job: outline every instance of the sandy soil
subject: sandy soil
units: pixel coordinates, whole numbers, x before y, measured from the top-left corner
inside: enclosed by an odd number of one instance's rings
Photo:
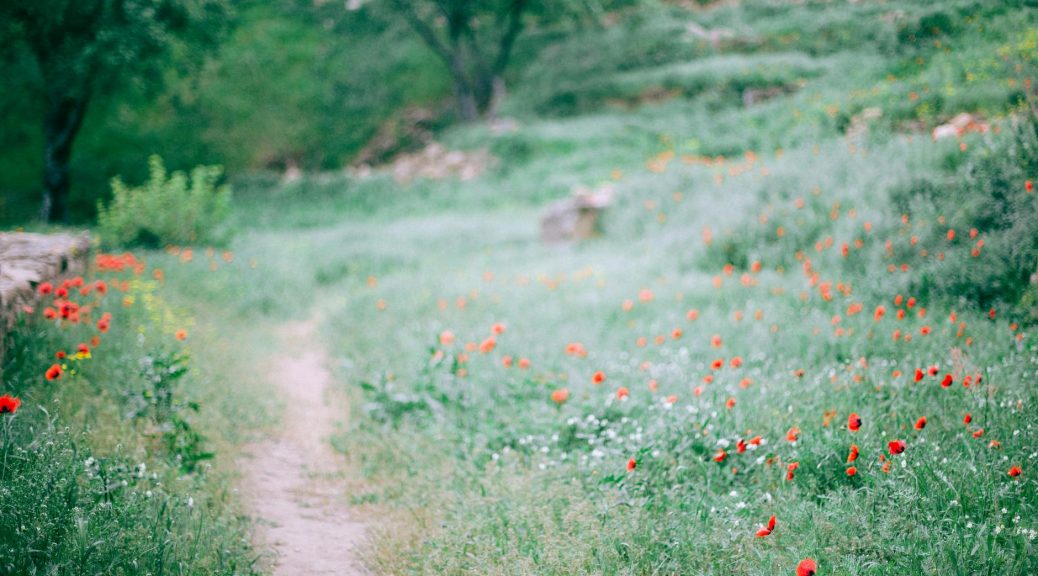
[[[366,575],[356,558],[356,547],[364,541],[364,526],[350,517],[341,480],[343,460],[331,447],[328,440],[335,430],[335,421],[347,414],[346,407],[335,401],[330,391],[331,377],[326,366],[326,355],[315,336],[315,322],[286,325],[281,338],[280,355],[274,359],[272,377],[284,408],[281,421],[272,437],[250,446],[240,464],[243,478],[242,488],[253,514],[258,520],[258,545],[274,551],[273,573],[278,576],[323,575]]]

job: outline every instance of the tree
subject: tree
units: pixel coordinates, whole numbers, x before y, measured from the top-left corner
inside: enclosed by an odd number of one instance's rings
[[[445,64],[451,76],[458,113],[463,120],[470,121],[488,113],[503,87],[502,75],[509,62],[515,41],[523,28],[523,14],[530,4],[529,0],[389,0],[393,9],[402,16],[423,41]]]
[[[111,94],[118,87],[134,83],[155,87],[161,84],[165,71],[161,67],[165,56],[174,55],[183,62],[199,61],[198,56],[215,44],[224,29],[228,14],[227,0],[4,0],[0,5],[0,17],[4,22],[0,41],[22,43],[34,59],[39,73],[39,89],[43,110],[43,199],[41,217],[50,222],[65,221],[70,184],[69,169],[73,144],[92,100],[100,95]]]

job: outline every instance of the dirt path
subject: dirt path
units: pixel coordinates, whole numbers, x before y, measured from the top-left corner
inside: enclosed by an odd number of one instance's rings
[[[278,349],[283,351],[274,359],[272,376],[284,410],[274,437],[251,446],[246,458],[242,458],[243,490],[254,515],[259,519],[258,531],[263,543],[277,555],[272,572],[278,576],[327,575],[360,575],[365,573],[356,560],[355,549],[364,539],[364,526],[350,518],[344,498],[341,479],[343,459],[334,452],[328,441],[335,429],[336,419],[347,413],[345,407],[335,405],[330,391],[331,377],[326,367],[326,356],[315,336],[315,322],[288,324],[281,335]]]

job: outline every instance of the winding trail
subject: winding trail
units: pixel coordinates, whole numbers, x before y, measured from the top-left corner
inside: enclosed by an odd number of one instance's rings
[[[330,575],[366,575],[356,557],[356,548],[365,538],[364,526],[350,517],[341,480],[343,460],[328,443],[338,417],[347,413],[330,392],[332,377],[326,366],[326,353],[315,336],[316,322],[312,320],[285,325],[279,337],[278,355],[273,359],[271,376],[284,409],[281,420],[272,437],[250,446],[239,465],[242,472],[242,489],[247,503],[258,520],[259,545],[277,553],[272,572],[277,576]]]

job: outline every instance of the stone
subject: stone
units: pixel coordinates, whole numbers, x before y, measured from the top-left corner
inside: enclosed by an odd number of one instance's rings
[[[91,244],[89,234],[44,234],[13,232],[0,234],[0,375],[2,371],[3,354],[6,347],[6,335],[14,325],[26,306],[35,307],[38,303],[37,286],[46,280],[56,284],[66,277],[82,274],[86,271]]]
[[[604,186],[597,189],[578,188],[571,197],[556,201],[546,207],[541,217],[540,225],[542,241],[546,243],[556,243],[589,238],[599,233],[601,213],[612,204],[614,193],[612,187]]]

